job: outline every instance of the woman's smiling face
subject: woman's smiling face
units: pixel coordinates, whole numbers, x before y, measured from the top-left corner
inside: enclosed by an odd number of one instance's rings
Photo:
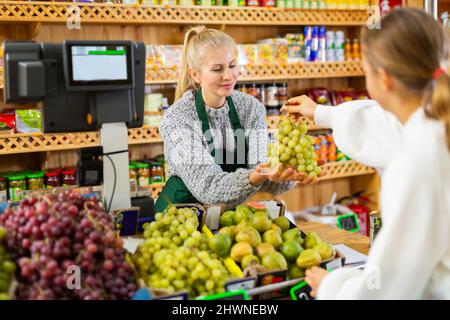
[[[237,52],[235,46],[226,46],[206,52],[203,57],[203,61],[200,69],[191,69],[191,77],[201,86],[203,92],[207,92],[207,94],[218,97],[227,97],[231,95],[239,75],[238,67],[236,61],[236,56]]]

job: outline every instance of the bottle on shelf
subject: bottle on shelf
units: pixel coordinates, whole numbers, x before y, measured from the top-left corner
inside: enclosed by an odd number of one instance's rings
[[[353,41],[352,48],[352,57],[354,61],[359,61],[361,60],[361,56],[360,47],[358,39],[354,39]]]
[[[345,61],[351,61],[352,59],[352,47],[350,39],[347,38],[345,42]]]

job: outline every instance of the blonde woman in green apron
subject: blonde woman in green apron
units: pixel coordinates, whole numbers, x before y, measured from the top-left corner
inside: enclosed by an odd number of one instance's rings
[[[266,120],[265,106],[252,96],[233,90],[239,74],[236,58],[237,48],[233,39],[223,32],[203,27],[196,27],[189,30],[185,36],[182,68],[176,91],[175,103],[166,112],[160,127],[160,132],[164,142],[164,153],[169,166],[170,177],[156,203],[156,212],[162,212],[171,203],[225,204],[228,209],[246,201],[259,190],[275,194],[279,194],[293,188],[297,182],[308,183],[313,181],[292,169],[282,171],[280,167],[268,174],[263,172],[264,165],[267,161],[268,134]]]

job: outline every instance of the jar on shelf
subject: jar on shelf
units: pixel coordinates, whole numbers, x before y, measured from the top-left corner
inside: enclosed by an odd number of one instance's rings
[[[61,187],[60,175],[59,172],[55,171],[50,171],[45,174],[45,185],[47,189],[58,188],[56,187]]]
[[[7,187],[7,178],[5,177],[0,177],[0,202],[7,201],[7,197],[8,192]]]
[[[132,189],[134,190],[137,185],[137,176],[136,167],[135,165],[130,163],[129,166],[129,178]]]
[[[278,85],[278,89],[277,98],[279,105],[281,106],[287,103],[288,97],[288,84],[286,83],[282,83]]]
[[[266,98],[267,96],[266,106],[271,107],[278,107],[279,105],[278,92],[278,88],[276,84],[277,83],[274,83],[270,85],[269,84],[266,90]]]
[[[13,176],[9,176],[9,199],[13,201],[19,201],[23,199],[24,197],[24,191],[26,191],[26,176],[24,175],[11,175]]]
[[[0,192],[8,190],[7,189],[7,181],[5,177],[0,177]]]
[[[62,172],[62,186],[64,187],[73,186],[77,185],[76,176],[76,171],[73,169],[69,169]]]
[[[148,186],[150,183],[151,174],[150,171],[150,165],[147,163],[138,163],[137,165],[136,163],[137,178],[137,182],[139,186]]]
[[[164,183],[165,179],[164,178],[164,171],[163,164],[164,163],[155,161],[151,165],[151,182],[154,183]]]
[[[256,98],[260,97],[259,96],[259,91],[258,87],[256,83],[254,83],[250,85],[247,91],[247,95],[248,94]]]
[[[45,176],[44,172],[35,172],[27,175],[28,185],[28,190],[37,190],[44,189],[45,185]]]

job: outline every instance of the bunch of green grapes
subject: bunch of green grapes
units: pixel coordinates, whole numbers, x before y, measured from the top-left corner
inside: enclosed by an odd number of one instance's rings
[[[16,270],[16,266],[9,255],[5,248],[1,243],[4,237],[6,232],[4,228],[0,227],[0,300],[9,300],[10,298],[9,294],[9,290],[11,282]]]
[[[278,163],[282,163],[286,167],[293,167],[299,172],[305,173],[312,177],[316,177],[321,173],[321,169],[317,165],[314,152],[313,138],[306,134],[307,130],[307,126],[305,122],[295,123],[292,119],[284,119],[279,122],[278,132],[275,135],[276,141],[269,144],[268,155],[272,167],[276,166]]]
[[[194,248],[184,247],[179,247],[174,249],[164,249],[154,254],[154,264],[155,272],[148,276],[147,281],[147,285],[151,288],[158,288],[167,290],[170,293],[187,290],[191,297],[210,295],[224,292],[225,283],[229,277],[229,273],[218,256],[206,250],[199,250]]]
[[[197,214],[190,208],[178,208],[171,206],[163,213],[156,213],[154,222],[144,225],[144,234],[145,242],[139,246],[132,258],[139,275],[146,283],[148,287],[153,288],[164,289],[171,293],[186,290],[194,297],[198,295],[209,294],[224,291],[224,284],[229,275],[222,262],[217,255],[209,251],[207,237],[197,230],[199,224]]]

